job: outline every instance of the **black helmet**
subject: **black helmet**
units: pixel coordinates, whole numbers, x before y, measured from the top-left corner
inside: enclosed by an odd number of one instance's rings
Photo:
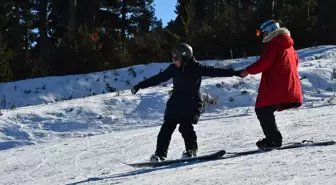
[[[181,43],[174,45],[172,48],[172,56],[175,57],[181,61],[184,62],[188,61],[189,59],[193,57],[193,50],[191,46],[185,43]]]

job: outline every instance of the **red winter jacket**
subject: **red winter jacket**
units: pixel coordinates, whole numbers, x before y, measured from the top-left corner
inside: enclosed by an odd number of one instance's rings
[[[301,106],[303,99],[300,81],[298,73],[298,55],[293,47],[294,41],[290,36],[290,32],[285,28],[280,28],[264,38],[263,42],[265,43],[264,48],[259,60],[247,68],[248,74],[253,74],[262,73],[256,104],[256,108],[272,105],[279,105],[289,103],[297,104],[297,106]],[[279,107],[278,110],[280,111],[284,109]]]

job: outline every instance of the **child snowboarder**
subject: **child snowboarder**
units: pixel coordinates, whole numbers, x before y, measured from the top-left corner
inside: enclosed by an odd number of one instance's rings
[[[235,71],[232,69],[224,69],[207,66],[205,66],[196,61],[193,55],[193,51],[192,47],[185,43],[176,44],[172,49],[172,57],[173,63],[168,68],[156,75],[136,85],[132,88],[132,93],[135,94],[138,90],[157,85],[172,78],[173,80],[173,91],[166,105],[166,108],[164,116],[164,121],[157,138],[157,144],[155,153],[151,156],[150,161],[158,161],[165,160],[167,156],[168,150],[172,135],[177,125],[180,124],[179,131],[181,133],[185,143],[185,150],[182,155],[183,158],[197,156],[198,145],[197,144],[197,136],[194,130],[193,124],[197,124],[202,110],[203,109],[201,96],[200,92],[200,88],[202,76],[217,77],[226,77],[239,76],[242,71]]]

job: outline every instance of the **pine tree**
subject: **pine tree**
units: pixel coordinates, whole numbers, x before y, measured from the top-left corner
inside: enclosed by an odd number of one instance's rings
[[[336,15],[335,9],[336,5],[336,1],[332,0],[318,0],[318,21],[316,29],[316,37],[318,37],[320,41],[320,44],[335,44],[336,42],[336,23],[335,19]]]

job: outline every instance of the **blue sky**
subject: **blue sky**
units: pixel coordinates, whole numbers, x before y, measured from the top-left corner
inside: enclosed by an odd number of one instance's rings
[[[164,26],[166,26],[169,21],[176,18],[176,15],[174,11],[175,9],[176,3],[177,5],[177,0],[154,0],[154,2],[155,14],[158,19],[162,19],[163,25]]]

